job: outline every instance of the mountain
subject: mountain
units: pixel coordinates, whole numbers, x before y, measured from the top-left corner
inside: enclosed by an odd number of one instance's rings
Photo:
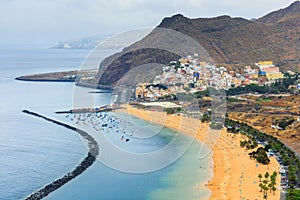
[[[98,73],[99,84],[113,84],[129,71],[138,66],[149,63],[153,63],[166,64],[172,60],[177,59],[181,56],[156,48],[152,49],[146,47],[154,43],[159,43],[169,39],[167,34],[159,33],[160,27],[177,31],[194,39],[206,50],[216,64],[230,65],[239,70],[239,66],[249,65],[253,66],[255,62],[263,60],[271,60],[281,67],[283,71],[290,69],[300,72],[300,2],[296,1],[286,8],[273,12],[255,20],[249,20],[241,18],[233,18],[229,16],[221,16],[213,18],[204,18],[190,19],[180,14],[165,18],[162,21],[151,33],[141,40],[126,48],[121,53],[112,56],[104,60],[101,64],[102,68],[104,65],[106,70]],[[178,41],[178,48],[185,48],[179,46],[182,42]],[[191,53],[200,53],[198,52],[188,52]]]
[[[300,2],[298,1],[293,3],[288,7],[271,13],[259,19],[257,21],[267,26],[270,30],[266,39],[269,41],[270,45],[274,46],[274,55],[276,56],[274,60],[280,63],[287,64],[285,68],[292,67],[297,67],[297,70],[300,71],[299,58],[300,60]]]
[[[296,1],[289,6],[289,7],[272,12],[258,19],[259,22],[270,25],[275,25],[284,22],[295,20],[299,22],[300,12],[299,13],[300,5],[300,1]]]

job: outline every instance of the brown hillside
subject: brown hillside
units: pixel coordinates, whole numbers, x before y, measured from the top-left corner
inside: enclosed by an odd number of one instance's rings
[[[175,15],[171,17],[164,18],[158,26],[160,28],[166,28],[175,30],[189,36],[198,42],[208,53],[217,64],[242,65],[248,64],[252,65],[259,60],[272,60],[284,70],[292,69],[300,72],[300,2],[296,1],[288,7],[268,14],[263,17],[253,21],[241,18],[232,18],[228,16],[223,16],[212,18],[204,18],[190,19],[180,14]],[[113,56],[102,63],[107,65],[105,73],[99,73],[98,77],[101,84],[112,84],[121,77],[129,70],[142,64],[153,63],[157,63],[165,64],[172,60],[177,59],[178,55],[170,55],[170,52],[164,52],[160,50],[150,49],[139,49],[140,44],[151,44],[151,42],[160,42],[168,37],[164,35],[155,34],[156,28],[154,31],[138,42],[126,48],[120,57]],[[111,60],[114,58],[112,63],[106,61]]]

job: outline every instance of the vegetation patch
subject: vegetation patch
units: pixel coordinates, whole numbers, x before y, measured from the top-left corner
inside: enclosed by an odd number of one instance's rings
[[[258,145],[257,141],[253,138],[249,136],[250,139],[248,140],[240,141],[240,146],[244,148],[245,146],[247,150],[253,149],[257,147]]]
[[[274,196],[276,190],[276,183],[277,173],[275,170],[271,176],[267,171],[264,175],[264,177],[262,174],[258,174],[258,178],[260,179],[259,185],[260,189],[260,192],[263,192],[263,198],[266,199],[268,198],[268,190],[271,194],[272,191]],[[263,180],[261,179],[264,178]]]
[[[299,200],[300,198],[300,190],[294,189],[290,189],[287,194],[286,200]]]
[[[234,132],[240,132],[248,135],[253,137],[258,141],[266,144],[264,151],[271,149],[275,152],[280,160],[281,165],[288,166],[288,195],[287,199],[294,200],[298,199],[297,194],[299,197],[300,191],[297,189],[293,189],[297,186],[299,186],[300,174],[300,161],[294,152],[279,140],[275,136],[269,135],[254,128],[245,123],[226,118],[225,123],[227,130],[230,130]],[[257,151],[254,156],[258,156]],[[261,148],[259,151],[264,152]]]
[[[263,147],[259,147],[256,151],[253,151],[249,153],[250,158],[252,158],[256,159],[256,161],[265,165],[270,163],[270,159],[269,159],[267,154],[264,148]]]
[[[288,126],[294,122],[296,120],[294,118],[290,117],[285,117],[279,121],[278,122],[278,126],[285,130],[287,126]]]
[[[164,111],[168,114],[175,114],[181,112],[181,108],[179,107],[175,108],[165,108]]]
[[[246,101],[241,99],[230,97],[226,100],[229,102],[241,102]]]

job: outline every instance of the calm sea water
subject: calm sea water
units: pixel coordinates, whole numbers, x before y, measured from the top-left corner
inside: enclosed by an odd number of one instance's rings
[[[86,156],[87,150],[77,135],[73,132],[33,117],[23,114],[21,109],[29,109],[57,119],[67,121],[64,116],[55,116],[54,111],[71,108],[74,85],[70,83],[43,83],[14,81],[15,76],[27,74],[58,71],[78,69],[89,51],[83,50],[56,50],[30,46],[24,47],[0,47],[0,89],[1,93],[0,104],[0,200],[22,199],[31,193],[68,172]],[[140,174],[133,174],[120,172],[107,167],[99,162],[95,162],[87,171],[61,188],[49,195],[46,199],[124,199],[205,199],[211,192],[205,187],[198,187],[198,183],[204,182],[211,177],[210,169],[211,165],[211,157],[200,161],[197,156],[201,144],[195,142],[183,157],[170,166],[161,170],[150,173]],[[110,96],[106,94],[97,94],[97,104],[105,104],[110,102]],[[103,51],[103,56],[109,52]]]

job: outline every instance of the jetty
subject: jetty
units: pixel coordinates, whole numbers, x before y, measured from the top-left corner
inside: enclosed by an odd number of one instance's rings
[[[57,111],[56,110],[55,114],[71,114],[88,113],[94,113],[103,112],[107,112],[118,109],[119,108],[115,106],[105,105],[106,106],[102,106],[93,108],[79,108],[67,110]]]
[[[88,154],[74,169],[66,174],[62,177],[53,181],[37,191],[25,198],[25,200],[38,200],[43,198],[50,194],[52,192],[63,186],[65,184],[75,178],[81,174],[94,163],[99,153],[99,148],[98,144],[94,138],[86,132],[69,125],[44,116],[34,112],[27,110],[23,110],[23,113],[37,117],[66,128],[76,132],[86,141],[88,145],[87,145],[89,149]]]
[[[77,71],[67,71],[65,72],[55,72],[39,74],[27,75],[20,76],[16,78],[15,79],[15,80],[24,81],[29,81],[48,82],[75,82],[75,81],[77,77]]]

